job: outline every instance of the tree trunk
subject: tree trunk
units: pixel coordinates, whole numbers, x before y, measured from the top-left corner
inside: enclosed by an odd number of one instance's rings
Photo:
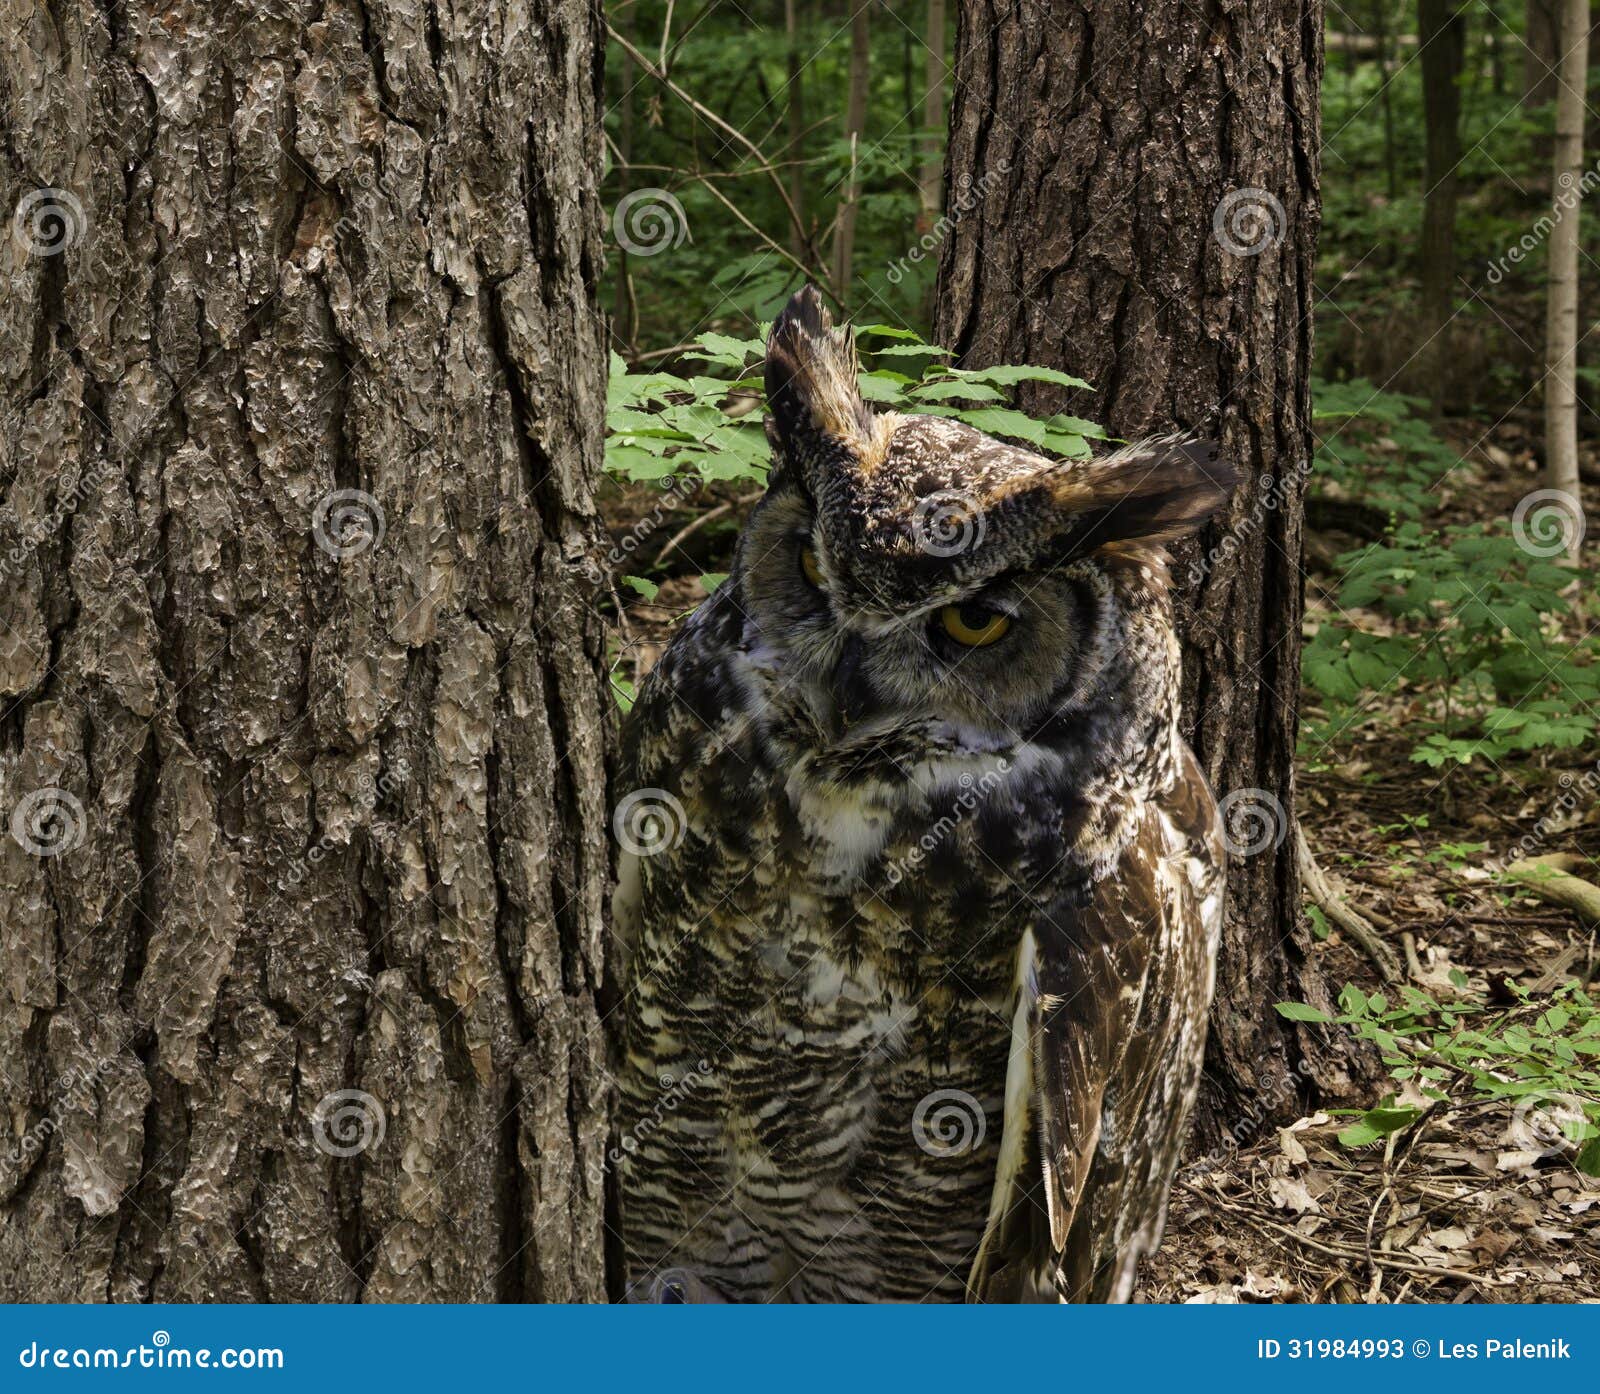
[[[806,222],[807,169],[806,164],[806,128],[803,75],[806,64],[800,48],[796,0],[784,0],[787,78],[787,159],[790,163],[789,192],[794,211],[791,247],[795,259],[807,267],[816,263]]]
[[[918,233],[929,233],[939,218],[942,208],[943,153],[937,133],[945,120],[945,96],[946,0],[927,0],[925,46],[926,53],[924,95],[922,124],[926,132],[922,162],[919,171],[919,204]]]
[[[953,224],[942,258],[934,335],[969,365],[1029,362],[1070,370],[1096,385],[1092,400],[1073,404],[1046,390],[1031,397],[1036,410],[1072,406],[1124,438],[1177,427],[1213,435],[1246,476],[1230,513],[1174,563],[1185,648],[1185,707],[1193,745],[1218,795],[1245,790],[1271,824],[1267,846],[1232,863],[1204,1110],[1210,1126],[1245,1107],[1291,1117],[1311,1085],[1335,1091],[1349,1084],[1340,1050],[1273,1011],[1280,1000],[1327,1000],[1307,962],[1291,837],[1301,609],[1301,492],[1312,444],[1309,388],[1313,264],[1317,231],[1322,8],[1315,0],[1260,0],[1205,14],[1186,6],[1106,7],[965,0],[959,5],[949,166],[952,183],[970,178],[974,206]]]
[[[1384,135],[1384,164],[1388,197],[1393,200],[1399,197],[1397,157],[1398,147],[1392,90],[1394,71],[1393,45],[1389,31],[1386,11],[1389,0],[1377,0],[1372,9],[1378,61],[1382,78],[1380,93]],[[1393,247],[1387,251],[1391,265],[1393,260]]]
[[[1450,329],[1455,285],[1455,229],[1459,159],[1460,78],[1465,58],[1465,23],[1459,0],[1418,0],[1425,126],[1424,207],[1420,245],[1422,328],[1424,337],[1415,354],[1437,415],[1442,410],[1451,375]]]
[[[1498,0],[1485,0],[1487,45],[1488,49],[1492,92],[1498,98],[1503,97],[1507,89],[1507,81],[1505,59],[1505,37],[1507,27],[1501,15]]]
[[[832,264],[833,292],[842,303],[848,301],[853,269],[854,243],[858,209],[859,185],[858,167],[859,149],[865,129],[871,54],[869,20],[871,0],[854,0],[851,24],[851,52],[845,124],[845,134],[849,147],[849,166],[836,223]]]
[[[1580,222],[1581,217],[1585,96],[1589,41],[1588,0],[1562,0],[1560,23],[1560,66],[1556,97],[1553,183],[1554,221],[1549,237],[1545,395],[1547,480],[1549,487],[1570,498],[1567,557],[1576,563],[1579,543],[1579,491],[1577,366],[1578,342]]]
[[[1530,107],[1544,106],[1556,96],[1558,58],[1558,10],[1565,0],[1526,0],[1523,42],[1523,105]]]
[[[4,547],[0,842],[0,1086],[9,1133],[0,1165],[0,1298],[16,1300],[578,1300],[600,1297],[605,1089],[595,1007],[606,862],[600,629],[590,601],[605,351],[594,286],[600,252],[597,11],[578,0],[433,9],[415,3],[253,7],[64,1],[16,8],[0,42],[0,195],[12,222],[1,245],[0,362],[8,421],[0,436],[0,547]]]

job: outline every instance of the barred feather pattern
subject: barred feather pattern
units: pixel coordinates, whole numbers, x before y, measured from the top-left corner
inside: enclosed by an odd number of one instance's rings
[[[1221,861],[1209,791],[1176,733],[1172,689],[1177,657],[1157,618],[1132,612],[1120,652],[1162,655],[1163,663],[1128,663],[1127,704],[1108,716],[1010,748],[964,747],[958,731],[899,727],[852,748],[820,752],[761,655],[733,578],[680,632],[648,680],[631,717],[624,787],[669,789],[688,813],[679,845],[633,862],[635,939],[627,948],[619,1118],[623,1224],[631,1287],[684,1267],[730,1301],[961,1300],[986,1227],[1003,1128],[1020,944],[1060,920],[1076,954],[1118,956],[1114,992],[1139,984],[1116,1024],[1138,1042],[1110,1040],[1085,1069],[1110,1068],[1118,1046],[1137,1095],[1093,1149],[1103,1171],[1136,1178],[1142,1194],[1096,1200],[1107,1257],[1061,1279],[1068,1295],[1091,1296],[1093,1274],[1130,1248],[1154,1245],[1164,1197],[1197,1079],[1220,905]],[[1058,1257],[1044,1238],[1022,1260],[1038,1272],[1004,1299],[1056,1292]],[[936,1094],[948,1099],[945,1145],[916,1126],[919,1104]],[[1154,1141],[1141,1173],[1118,1148]],[[1042,1166],[1023,1205],[1044,1211]],[[1030,975],[1049,993],[1053,969],[1034,963]],[[1058,1010],[1087,1012],[1092,1003],[1069,996]]]
[[[1156,1245],[1199,1076],[1222,906],[1224,854],[1212,794],[1177,729],[1178,670],[1163,545],[1194,530],[1231,492],[1232,474],[1195,443],[1168,437],[1078,465],[1043,459],[943,418],[876,413],[857,395],[852,343],[833,331],[815,294],[802,294],[774,324],[766,363],[775,466],[722,588],[679,628],[627,717],[620,789],[671,809],[663,835],[624,841],[614,912],[621,1040],[614,1148],[621,1237],[631,1295],[657,1301],[1118,1301],[1130,1297],[1139,1257]],[[1013,636],[988,647],[955,648],[938,617],[953,605],[1004,618]],[[960,549],[928,545],[918,526],[955,494]]]

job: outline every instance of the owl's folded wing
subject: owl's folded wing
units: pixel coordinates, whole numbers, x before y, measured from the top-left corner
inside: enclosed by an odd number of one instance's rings
[[[1016,1002],[1001,1148],[986,1234],[969,1280],[969,1297],[978,1301],[1101,1300],[1116,1282],[1127,1186],[1140,1180],[1121,1173],[1122,1148],[1106,1132],[1138,1126],[1169,1045],[1168,1032],[1150,1027],[1163,1013],[1149,1010],[1145,995],[1166,975],[1158,962],[1164,914],[1160,833],[1151,819],[1128,848],[1116,873],[1094,885],[1085,904],[1061,902],[1042,911],[1019,947]]]

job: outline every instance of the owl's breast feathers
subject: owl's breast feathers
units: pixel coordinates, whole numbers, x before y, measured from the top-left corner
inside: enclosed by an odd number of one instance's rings
[[[817,750],[801,710],[763,677],[737,604],[719,592],[676,636],[630,714],[621,788],[661,790],[682,805],[683,819],[671,844],[624,860],[614,920],[625,949],[620,1124],[624,1236],[633,1280],[687,1266],[727,1298],[911,1299],[1126,1298],[1136,1257],[1154,1246],[1199,1070],[1220,915],[1223,857],[1210,790],[1164,709],[1147,718],[1138,760],[1092,771],[1061,749],[971,749],[957,732],[931,727],[861,735],[857,747]],[[918,1108],[953,1091],[982,1111],[975,1145],[956,1154],[927,1148],[912,1127]]]

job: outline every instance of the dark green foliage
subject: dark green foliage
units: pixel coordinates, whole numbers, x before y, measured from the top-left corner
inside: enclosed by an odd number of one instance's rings
[[[632,372],[620,357],[613,356],[608,406],[607,470],[620,479],[639,483],[687,472],[704,480],[765,480],[769,451],[762,427],[765,406],[760,368],[765,329],[747,340],[708,332],[683,357],[706,368],[705,375],[679,376],[664,372]],[[1054,369],[1013,365],[970,371],[947,367],[948,351],[925,342],[914,332],[888,325],[861,325],[855,329],[864,364],[859,383],[864,399],[887,407],[958,418],[979,429],[1064,458],[1082,458],[1089,453],[1088,440],[1105,438],[1094,423],[1066,415],[1035,418],[1010,407],[1010,390],[1023,382],[1041,381],[1077,388],[1088,384]]]
[[[1524,545],[1509,520],[1434,527],[1420,520],[1438,503],[1438,482],[1463,466],[1459,455],[1417,414],[1423,403],[1358,382],[1318,387],[1316,416],[1323,433],[1316,458],[1315,489],[1344,498],[1359,499],[1402,520],[1380,542],[1340,555],[1335,619],[1322,624],[1303,649],[1304,680],[1329,700],[1334,718],[1316,736],[1334,738],[1376,697],[1410,693],[1424,698],[1410,732],[1416,744],[1411,758],[1435,767],[1531,751],[1582,747],[1593,739],[1596,725],[1587,705],[1600,699],[1600,653],[1591,635],[1567,635],[1561,622],[1573,614],[1574,572]]]
[[[1377,1047],[1393,1079],[1413,1085],[1420,1100],[1447,1101],[1453,1096],[1503,1102],[1510,1118],[1509,1142],[1534,1160],[1539,1153],[1571,1152],[1574,1166],[1590,1175],[1600,1175],[1600,1014],[1592,997],[1573,981],[1538,999],[1509,979],[1505,986],[1515,1005],[1498,1010],[1470,996],[1440,1000],[1406,983],[1398,988],[1399,1003],[1351,984],[1341,992],[1337,1017],[1299,1003],[1278,1003],[1279,1014],[1296,1022],[1344,1025]],[[1340,1134],[1340,1142],[1352,1148],[1370,1145],[1417,1122],[1425,1112],[1423,1103],[1398,1103],[1393,1095],[1362,1113]],[[1457,989],[1469,986],[1461,977]]]

